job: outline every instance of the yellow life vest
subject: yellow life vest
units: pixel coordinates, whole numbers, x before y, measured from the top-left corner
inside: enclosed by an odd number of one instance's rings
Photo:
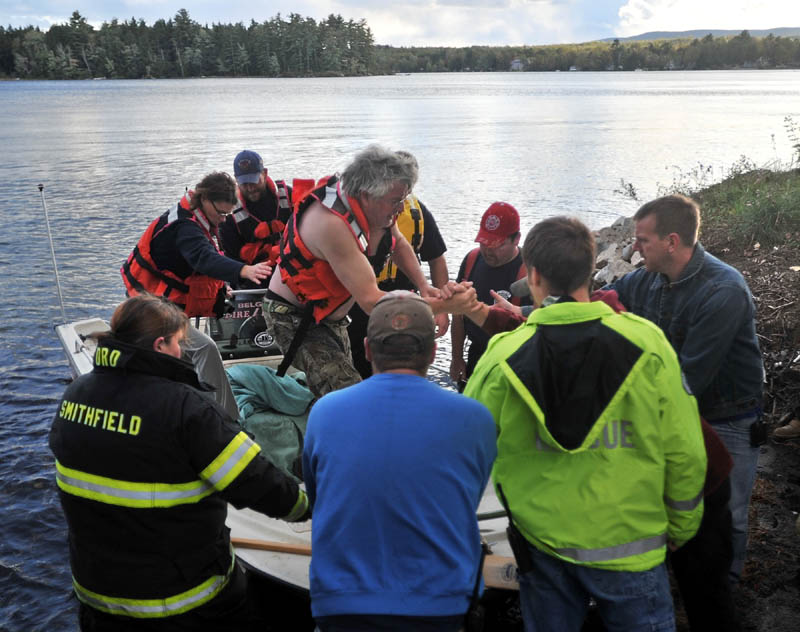
[[[396,220],[397,226],[400,231],[410,244],[417,256],[421,248],[424,236],[424,220],[422,211],[418,199],[413,195],[409,195],[404,202],[404,209],[398,216]],[[390,256],[383,269],[377,276],[378,283],[388,279],[395,279],[397,275],[398,269]]]

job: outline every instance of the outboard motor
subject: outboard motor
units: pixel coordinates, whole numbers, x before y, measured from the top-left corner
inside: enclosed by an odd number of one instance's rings
[[[250,290],[233,290],[233,298],[223,318],[209,318],[209,334],[216,342],[223,360],[236,359],[257,358],[274,355],[281,355],[281,351],[275,343],[271,334],[267,331],[261,308],[262,299],[267,289],[254,289]]]

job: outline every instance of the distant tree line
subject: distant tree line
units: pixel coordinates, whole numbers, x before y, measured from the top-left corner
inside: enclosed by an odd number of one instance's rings
[[[33,27],[0,28],[0,76],[26,78],[80,79],[97,77],[116,78],[157,78],[211,76],[266,76],[357,75],[370,73],[373,65],[373,36],[365,21],[344,20],[340,15],[332,15],[320,22],[292,13],[287,20],[278,15],[265,22],[201,25],[193,20],[184,8],[169,20],[158,20],[151,27],[139,20],[105,22],[98,31],[76,10],[67,24],[55,25],[45,32]]]
[[[53,25],[45,32],[33,27],[0,27],[0,77],[33,79],[132,78],[164,78],[210,76],[333,76],[421,72],[593,70],[767,68],[800,67],[800,39],[788,37],[753,38],[746,30],[734,37],[659,40],[538,46],[404,47],[376,46],[366,20],[347,20],[332,14],[322,22],[292,13],[285,19],[279,14],[265,22],[202,25],[192,20],[184,8],[170,20],[158,20],[150,27],[142,20],[106,22],[97,30],[76,10],[66,24]]]
[[[527,71],[584,70],[589,71],[634,70],[679,70],[745,68],[800,68],[800,38],[766,36],[762,38],[752,38],[746,30],[736,36],[715,38],[710,34],[700,39],[679,39],[621,42],[617,40],[606,42],[598,41],[580,44],[499,47],[479,46],[452,48],[441,47],[407,48],[376,47],[376,64],[396,72],[485,71],[506,71],[512,69]]]

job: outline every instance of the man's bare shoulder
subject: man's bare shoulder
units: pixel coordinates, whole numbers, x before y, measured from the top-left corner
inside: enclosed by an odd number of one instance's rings
[[[334,249],[354,247],[355,243],[349,228],[341,219],[327,209],[320,202],[314,202],[304,213],[298,229],[301,238],[307,247],[315,256],[324,260],[328,260],[327,253]]]

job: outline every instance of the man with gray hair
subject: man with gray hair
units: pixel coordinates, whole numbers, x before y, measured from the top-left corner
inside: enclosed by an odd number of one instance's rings
[[[452,632],[461,630],[480,569],[481,549],[476,512],[496,454],[494,421],[485,406],[429,382],[425,376],[435,354],[433,313],[426,301],[411,291],[397,290],[385,294],[375,305],[369,318],[364,348],[375,373],[365,381],[322,397],[310,413],[303,458],[306,488],[314,513],[310,586],[313,615],[321,632],[349,630],[422,630]],[[414,402],[414,414],[408,415],[409,403]]]
[[[361,380],[360,375],[353,366],[347,330],[347,314],[354,301],[368,314],[383,294],[375,279],[391,253],[394,262],[411,280],[436,313],[444,311],[459,313],[474,306],[475,294],[471,288],[449,284],[440,290],[428,284],[411,246],[395,225],[396,216],[403,210],[404,201],[415,185],[418,173],[416,160],[409,153],[392,151],[372,144],[357,155],[341,176],[325,177],[316,184],[295,180],[293,190],[296,207],[283,235],[277,274],[273,275],[264,304],[265,320],[278,345],[294,366],[306,372],[308,386],[316,397]]]

